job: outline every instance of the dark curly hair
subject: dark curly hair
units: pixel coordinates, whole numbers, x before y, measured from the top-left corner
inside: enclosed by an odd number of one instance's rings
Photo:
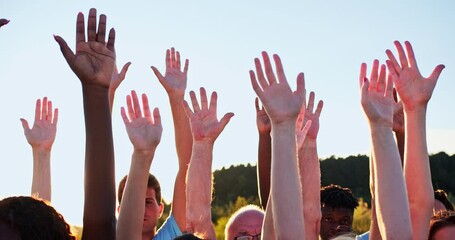
[[[440,201],[445,207],[448,210],[454,211],[454,208],[452,204],[448,199],[448,195],[445,191],[441,189],[438,189],[434,191],[434,195],[435,199],[436,200]]]
[[[349,188],[343,188],[338,185],[332,184],[321,188],[321,207],[341,208],[345,208],[354,210],[358,205],[358,201],[354,196],[352,192]]]
[[[441,211],[433,215],[433,216],[430,221],[430,232],[429,230],[428,240],[433,240],[433,238],[436,232],[442,228],[448,226],[455,226],[455,212],[453,211]]]
[[[8,224],[9,226],[20,234],[22,240],[34,240],[38,239],[59,240],[76,240],[75,236],[72,234],[70,226],[66,222],[61,214],[56,211],[53,207],[49,205],[44,201],[36,198],[25,196],[15,196],[6,198],[0,201],[0,221]]]

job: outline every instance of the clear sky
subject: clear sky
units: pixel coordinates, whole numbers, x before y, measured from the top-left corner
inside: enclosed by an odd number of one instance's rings
[[[61,35],[74,50],[76,14],[81,11],[87,16],[91,6],[108,16],[107,25],[116,29],[117,62],[119,66],[131,60],[132,64],[123,84],[118,89],[113,114],[113,124],[117,181],[128,172],[132,150],[120,114],[120,107],[125,105],[125,95],[132,90],[148,94],[151,106],[159,106],[163,123],[163,137],[150,170],[161,181],[164,199],[171,200],[177,167],[172,120],[167,96],[149,66],[153,65],[164,71],[164,57],[166,48],[174,47],[181,52],[181,57],[189,59],[188,90],[196,90],[203,85],[209,91],[218,91],[219,116],[231,110],[235,115],[217,141],[214,152],[213,169],[234,164],[248,163],[255,164],[257,157],[257,144],[258,136],[255,123],[254,92],[250,85],[248,70],[254,67],[253,60],[263,50],[281,55],[288,81],[294,86],[298,72],[304,71],[307,90],[316,92],[316,98],[324,101],[318,145],[320,157],[324,158],[333,155],[342,157],[369,153],[369,132],[359,101],[358,78],[360,64],[365,61],[370,66],[375,57],[382,62],[386,60],[385,49],[394,49],[393,40],[408,40],[412,43],[422,75],[428,76],[437,64],[444,63],[446,67],[441,76],[429,105],[427,124],[429,153],[445,152],[455,154],[455,115],[453,110],[455,83],[455,35],[453,30],[455,25],[455,3],[449,0],[423,1],[334,1],[266,1],[262,0],[200,1],[90,1],[14,1],[0,0],[0,18],[11,19],[10,23],[0,30],[0,100],[3,106],[0,121],[1,142],[0,197],[30,194],[32,173],[32,151],[24,136],[19,118],[24,117],[32,124],[36,99],[48,96],[60,112],[57,135],[52,154],[52,180],[53,204],[72,224],[82,224],[83,194],[83,177],[85,137],[80,83],[68,66],[53,38],[53,34]]]

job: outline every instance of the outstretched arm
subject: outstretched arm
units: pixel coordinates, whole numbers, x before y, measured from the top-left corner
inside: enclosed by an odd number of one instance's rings
[[[319,101],[315,110],[314,107],[315,93],[311,91],[307,107],[303,105],[298,118],[297,123],[296,135],[297,137],[299,171],[302,188],[302,197],[304,204],[303,208],[305,219],[306,239],[317,239],[319,235],[321,217],[320,188],[321,177],[319,160],[317,150],[317,137],[319,129],[319,119],[323,106],[323,101]],[[306,123],[311,122],[311,126],[307,133],[303,130]]]
[[[81,12],[77,15],[76,36],[76,54],[70,49],[64,39],[59,36],[54,37],[59,45],[63,55],[73,71],[80,80],[82,85],[86,131],[85,181],[84,217],[83,221],[84,229],[82,239],[115,239],[115,189],[114,154],[112,134],[112,127],[108,91],[115,63],[115,30],[111,29],[106,43],[106,15],[100,15],[98,30],[97,29],[97,16],[96,9],[91,9],[89,14],[86,40],[84,16]]]
[[[52,109],[52,102],[48,100],[45,96],[42,101],[39,98],[36,102],[34,123],[31,129],[30,129],[28,121],[22,118],[20,119],[24,130],[24,134],[32,148],[33,154],[33,178],[32,183],[31,196],[35,196],[50,202],[51,200],[51,150],[56,134],[56,129],[58,118],[58,109]]]
[[[257,97],[255,100],[256,115],[256,119],[259,135],[258,158],[257,168],[258,178],[259,195],[262,207],[265,209],[269,198],[270,188],[271,159],[271,125],[270,120],[264,108],[259,108],[259,100]]]
[[[378,226],[381,235],[383,239],[412,239],[412,232],[408,202],[406,194],[406,188],[401,168],[401,163],[397,146],[394,139],[392,130],[393,120],[393,114],[392,81],[390,76],[386,83],[386,74],[385,65],[382,66],[378,76],[378,68],[379,62],[375,61],[373,65],[372,76],[369,82],[366,76],[366,64],[362,64],[360,77],[361,81],[361,100],[362,106],[367,117],[371,133],[371,138],[373,149],[373,154],[374,194],[375,208]]]
[[[414,238],[417,239],[425,239],[428,234],[429,228],[429,222],[433,212],[434,198],[426,139],[426,115],[427,105],[431,97],[440,74],[444,68],[444,65],[438,65],[433,72],[428,78],[423,77],[419,71],[412,47],[409,42],[405,41],[406,54],[400,42],[396,41],[394,43],[397,48],[400,64],[390,50],[386,51],[389,59],[387,65],[399,96],[403,104],[405,119],[405,130],[406,134],[405,139],[404,174],[408,191],[408,194]]]
[[[121,108],[121,114],[129,137],[134,149],[130,169],[125,187],[120,209],[121,209],[117,226],[117,239],[123,239],[128,240],[133,239],[142,239],[142,230],[144,219],[145,206],[144,202],[146,198],[147,182],[150,168],[156,149],[161,139],[162,130],[160,114],[158,108],[153,109],[153,118],[150,110],[148,100],[145,94],[142,95],[142,110],[134,90],[127,97],[127,103],[128,115],[124,107]],[[160,204],[156,201],[151,203],[146,202],[146,204]]]
[[[226,113],[221,120],[217,120],[216,112],[217,108],[217,95],[214,91],[211,96],[210,103],[208,103],[205,88],[200,88],[200,105],[196,98],[195,93],[191,91],[190,94],[193,110],[192,111],[185,100],[183,105],[187,115],[190,120],[193,139],[193,148],[187,179],[187,206],[192,206],[187,209],[187,217],[186,230],[191,233],[196,233],[204,235],[204,239],[215,239],[215,232],[211,220],[211,207],[210,207],[212,196],[212,157],[214,144],[216,139],[223,130],[234,114],[232,113]]]
[[[264,233],[270,232],[270,221],[272,221],[276,239],[298,239],[305,235],[305,231],[303,211],[302,191],[298,171],[296,141],[295,131],[296,127],[296,121],[305,97],[304,80],[303,73],[299,74],[297,80],[297,91],[292,91],[286,79],[280,59],[277,55],[273,56],[275,61],[277,78],[274,73],[267,53],[263,51],[262,55],[264,60],[265,74],[263,73],[261,64],[259,59],[255,58],[256,72],[250,71],[251,82],[254,90],[263,104],[272,123],[272,156],[270,200],[267,207],[265,221],[263,228]],[[270,212],[273,214],[272,220],[270,217]],[[274,236],[266,236],[272,238]]]
[[[191,150],[193,141],[188,118],[183,107],[183,101],[187,84],[187,76],[189,61],[186,60],[182,71],[181,66],[180,53],[173,48],[166,50],[166,71],[164,77],[155,66],[151,67],[159,81],[166,91],[168,95],[172,113],[174,125],[175,142],[179,163],[179,169],[175,181],[172,205],[171,213],[173,214],[180,229],[184,229],[186,220],[186,196],[185,191],[186,187],[185,180],[191,156]]]

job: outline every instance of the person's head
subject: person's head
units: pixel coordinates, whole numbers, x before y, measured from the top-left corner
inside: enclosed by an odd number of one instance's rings
[[[143,227],[143,233],[148,232],[155,231],[157,226],[158,220],[161,216],[163,212],[164,206],[162,202],[161,193],[161,188],[159,183],[155,176],[149,174],[147,185],[146,197],[145,202],[145,207]],[[127,181],[127,176],[124,176],[120,182],[118,188],[118,192],[119,212],[125,186]]]
[[[234,213],[232,215],[228,221],[225,228],[225,240],[231,240],[236,239],[236,236],[239,240],[243,240],[242,238],[238,238],[244,236],[246,240],[248,236],[253,236],[253,240],[257,240],[261,239],[261,235],[262,223],[264,219],[264,211],[257,206],[253,205],[248,205],[239,209]]]
[[[434,213],[435,214],[440,211],[445,210],[449,210],[454,211],[454,208],[452,204],[448,199],[448,195],[447,194],[444,190],[440,189],[438,189],[434,191],[434,198],[435,198],[433,211]]]
[[[0,239],[19,239],[26,240],[39,239],[72,240],[76,239],[71,232],[71,228],[65,221],[62,215],[44,201],[32,197],[24,196],[7,197],[0,201]]]
[[[320,236],[322,240],[327,240],[339,235],[351,232],[354,210],[358,205],[358,200],[354,196],[352,192],[349,188],[343,188],[338,185],[332,185],[321,187],[321,212],[322,214],[320,232]]]
[[[203,240],[203,238],[201,238],[194,234],[190,233],[185,233],[187,234],[184,234],[180,236],[174,238],[174,240]]]
[[[450,240],[454,238],[455,234],[455,212],[453,211],[444,210],[439,212],[434,215],[433,216],[430,221],[430,229],[428,237],[428,240]]]

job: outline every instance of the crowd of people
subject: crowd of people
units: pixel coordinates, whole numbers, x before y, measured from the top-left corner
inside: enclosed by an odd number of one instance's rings
[[[255,102],[257,126],[259,136],[257,168],[261,206],[248,205],[233,213],[224,229],[227,240],[283,239],[452,239],[455,234],[455,212],[444,190],[433,190],[426,139],[426,118],[427,106],[444,66],[439,64],[428,78],[420,74],[411,44],[394,41],[397,53],[387,50],[388,59],[383,65],[374,60],[368,77],[366,63],[361,63],[359,81],[360,100],[371,132],[370,179],[372,221],[369,232],[356,236],[352,231],[353,213],[358,203],[351,190],[337,185],[321,186],[317,141],[323,101],[315,102],[315,93],[311,91],[307,100],[304,73],[297,74],[295,91],[286,76],[280,57],[263,52],[254,62],[255,69],[250,71],[251,86],[257,96]],[[163,131],[159,109],[151,107],[147,94],[139,96],[134,90],[126,97],[126,107],[121,107],[121,116],[133,148],[129,173],[120,181],[117,193],[119,206],[116,210],[116,186],[111,114],[116,90],[125,78],[130,62],[117,71],[115,47],[116,32],[112,29],[107,31],[107,17],[102,14],[98,16],[96,9],[90,9],[87,22],[82,12],[77,15],[76,34],[76,47],[73,51],[61,36],[54,36],[67,63],[82,84],[86,138],[84,203],[82,239],[216,239],[211,216],[212,184],[212,154],[216,140],[235,113],[226,113],[219,120],[217,116],[217,92],[208,93],[202,86],[198,93],[189,91],[189,100],[185,99],[189,61],[182,61],[179,52],[173,48],[166,50],[166,68],[164,72],[152,67],[154,73],[167,93],[174,123],[175,143],[179,169],[176,177],[170,215],[158,230],[157,223],[163,212],[160,183],[149,171]],[[58,109],[53,108],[52,101],[46,98],[36,100],[35,118],[31,129],[28,120],[21,119],[25,136],[33,150],[33,177],[31,196],[11,196],[0,201],[0,239],[76,239],[69,224],[51,205],[51,152],[58,120]],[[1,18],[0,27],[10,22]]]

